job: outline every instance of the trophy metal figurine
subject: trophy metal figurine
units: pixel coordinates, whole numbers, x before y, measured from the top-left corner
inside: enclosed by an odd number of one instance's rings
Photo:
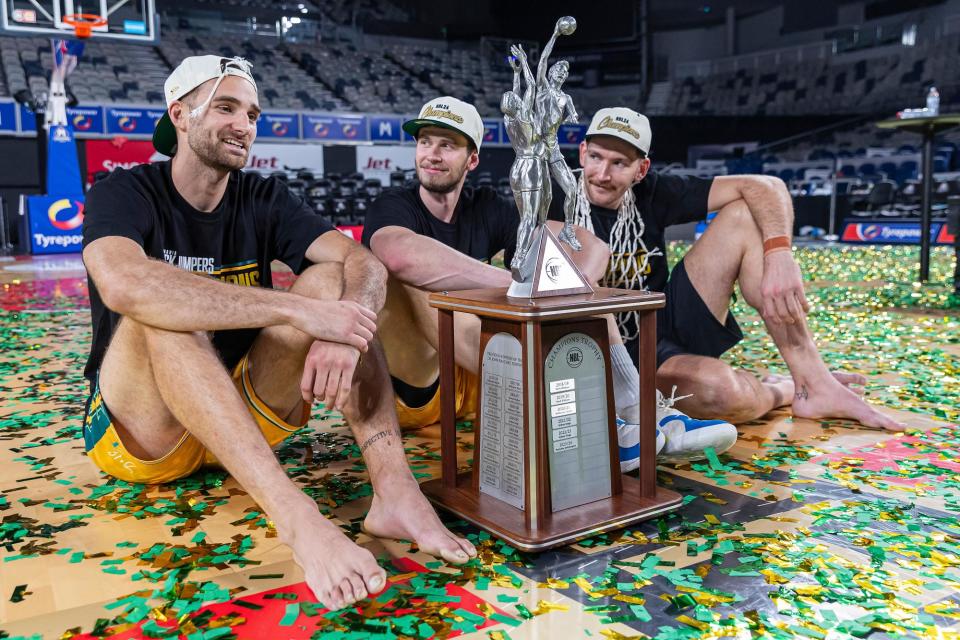
[[[553,286],[541,292],[534,281],[541,266],[545,237],[553,235],[546,232],[544,225],[552,198],[550,178],[556,180],[565,194],[564,210],[565,222],[559,238],[576,251],[581,249],[573,228],[576,205],[576,179],[562,156],[557,139],[558,128],[565,123],[577,123],[578,117],[572,99],[560,88],[568,77],[569,65],[565,60],[548,66],[549,56],[559,35],[570,35],[576,30],[576,20],[568,15],[559,19],[538,63],[536,79],[531,72],[525,53],[519,45],[512,46],[510,63],[514,72],[513,89],[504,94],[501,104],[505,127],[516,155],[511,171],[510,180],[521,218],[515,255],[510,265],[514,282],[508,294],[512,297],[532,297],[592,291],[590,286],[562,251],[549,272],[555,281],[564,280],[563,286]],[[521,74],[526,85],[521,97]],[[558,260],[567,264],[557,268]]]

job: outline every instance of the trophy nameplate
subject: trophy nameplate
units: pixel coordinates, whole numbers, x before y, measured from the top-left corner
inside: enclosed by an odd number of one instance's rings
[[[524,477],[523,446],[523,405],[522,346],[518,339],[507,333],[498,333],[489,340],[483,352],[481,394],[479,409],[481,425],[479,454],[480,491],[522,510],[524,506],[523,481]]]
[[[544,366],[544,381],[546,412],[550,426],[549,464],[550,474],[551,504],[554,512],[606,498],[611,495],[609,422],[606,402],[605,357],[596,341],[584,333],[572,332],[559,339],[546,356]]]

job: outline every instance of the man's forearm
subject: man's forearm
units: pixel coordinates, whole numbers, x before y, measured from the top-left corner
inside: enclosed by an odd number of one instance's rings
[[[342,298],[359,303],[375,312],[380,312],[385,302],[387,274],[387,270],[376,258],[372,253],[358,245],[357,248],[349,253],[344,262],[344,289]]]
[[[117,313],[130,317],[144,324],[173,331],[206,331],[262,327],[289,323],[296,303],[297,295],[256,286],[248,287],[225,283],[215,279],[186,271],[156,260],[147,260],[117,275],[109,290],[102,289],[106,305]]]
[[[379,235],[382,231],[373,237],[371,246],[374,252],[386,266],[392,276],[408,285],[431,291],[458,290],[491,287],[506,287],[511,284],[510,272],[482,262],[453,249],[434,239],[412,233]]]
[[[745,202],[759,229],[764,240],[778,236],[792,236],[794,215],[791,198],[782,181],[765,179],[753,181],[743,187],[742,194]]]

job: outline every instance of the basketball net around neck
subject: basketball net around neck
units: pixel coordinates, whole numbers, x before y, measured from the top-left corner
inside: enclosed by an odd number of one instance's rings
[[[611,230],[609,245],[610,253],[610,263],[600,284],[605,287],[645,290],[645,273],[652,257],[664,255],[658,246],[652,252],[648,250],[642,238],[645,228],[643,221],[636,207],[633,189],[629,187],[624,194],[616,220]],[[594,229],[591,213],[591,204],[586,197],[584,173],[581,171],[578,182],[575,223],[593,233]],[[639,332],[639,312],[635,310],[617,314],[617,323],[624,340],[628,341],[636,338]]]

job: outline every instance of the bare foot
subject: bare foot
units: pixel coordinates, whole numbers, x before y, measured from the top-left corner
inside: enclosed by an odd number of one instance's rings
[[[793,403],[793,412],[796,417],[813,419],[832,418],[842,418],[855,420],[865,426],[881,428],[891,431],[902,431],[906,428],[905,424],[892,419],[865,402],[855,391],[850,389],[847,384],[863,384],[857,381],[864,378],[856,374],[834,374],[821,385],[811,385],[803,384],[795,391]],[[845,377],[849,381],[846,385],[839,379],[838,375]]]
[[[383,590],[386,585],[386,574],[369,551],[352,542],[332,523],[314,509],[312,514],[308,513],[295,520],[297,527],[285,542],[293,549],[295,562],[304,570],[307,584],[319,601],[331,610],[338,610]]]
[[[770,390],[774,397],[775,401],[775,409],[780,407],[789,406],[792,402],[794,394],[794,386],[793,379],[789,376],[774,374],[769,374],[761,379],[761,382]]]
[[[443,525],[433,508],[420,491],[414,481],[409,486],[393,491],[387,496],[375,493],[369,510],[363,524],[364,531],[373,536],[397,539],[406,539],[415,541],[421,550],[429,554],[439,557],[452,564],[463,564],[477,555],[476,548],[467,540],[456,536]]]
[[[785,401],[781,406],[785,406],[791,404],[795,391],[792,377],[788,375],[778,374],[769,374],[761,379],[761,382],[769,386],[775,386],[780,392],[785,394]],[[864,391],[863,387],[867,381],[866,377],[858,373],[836,372],[831,372],[831,376],[845,387],[858,395],[864,395]]]

